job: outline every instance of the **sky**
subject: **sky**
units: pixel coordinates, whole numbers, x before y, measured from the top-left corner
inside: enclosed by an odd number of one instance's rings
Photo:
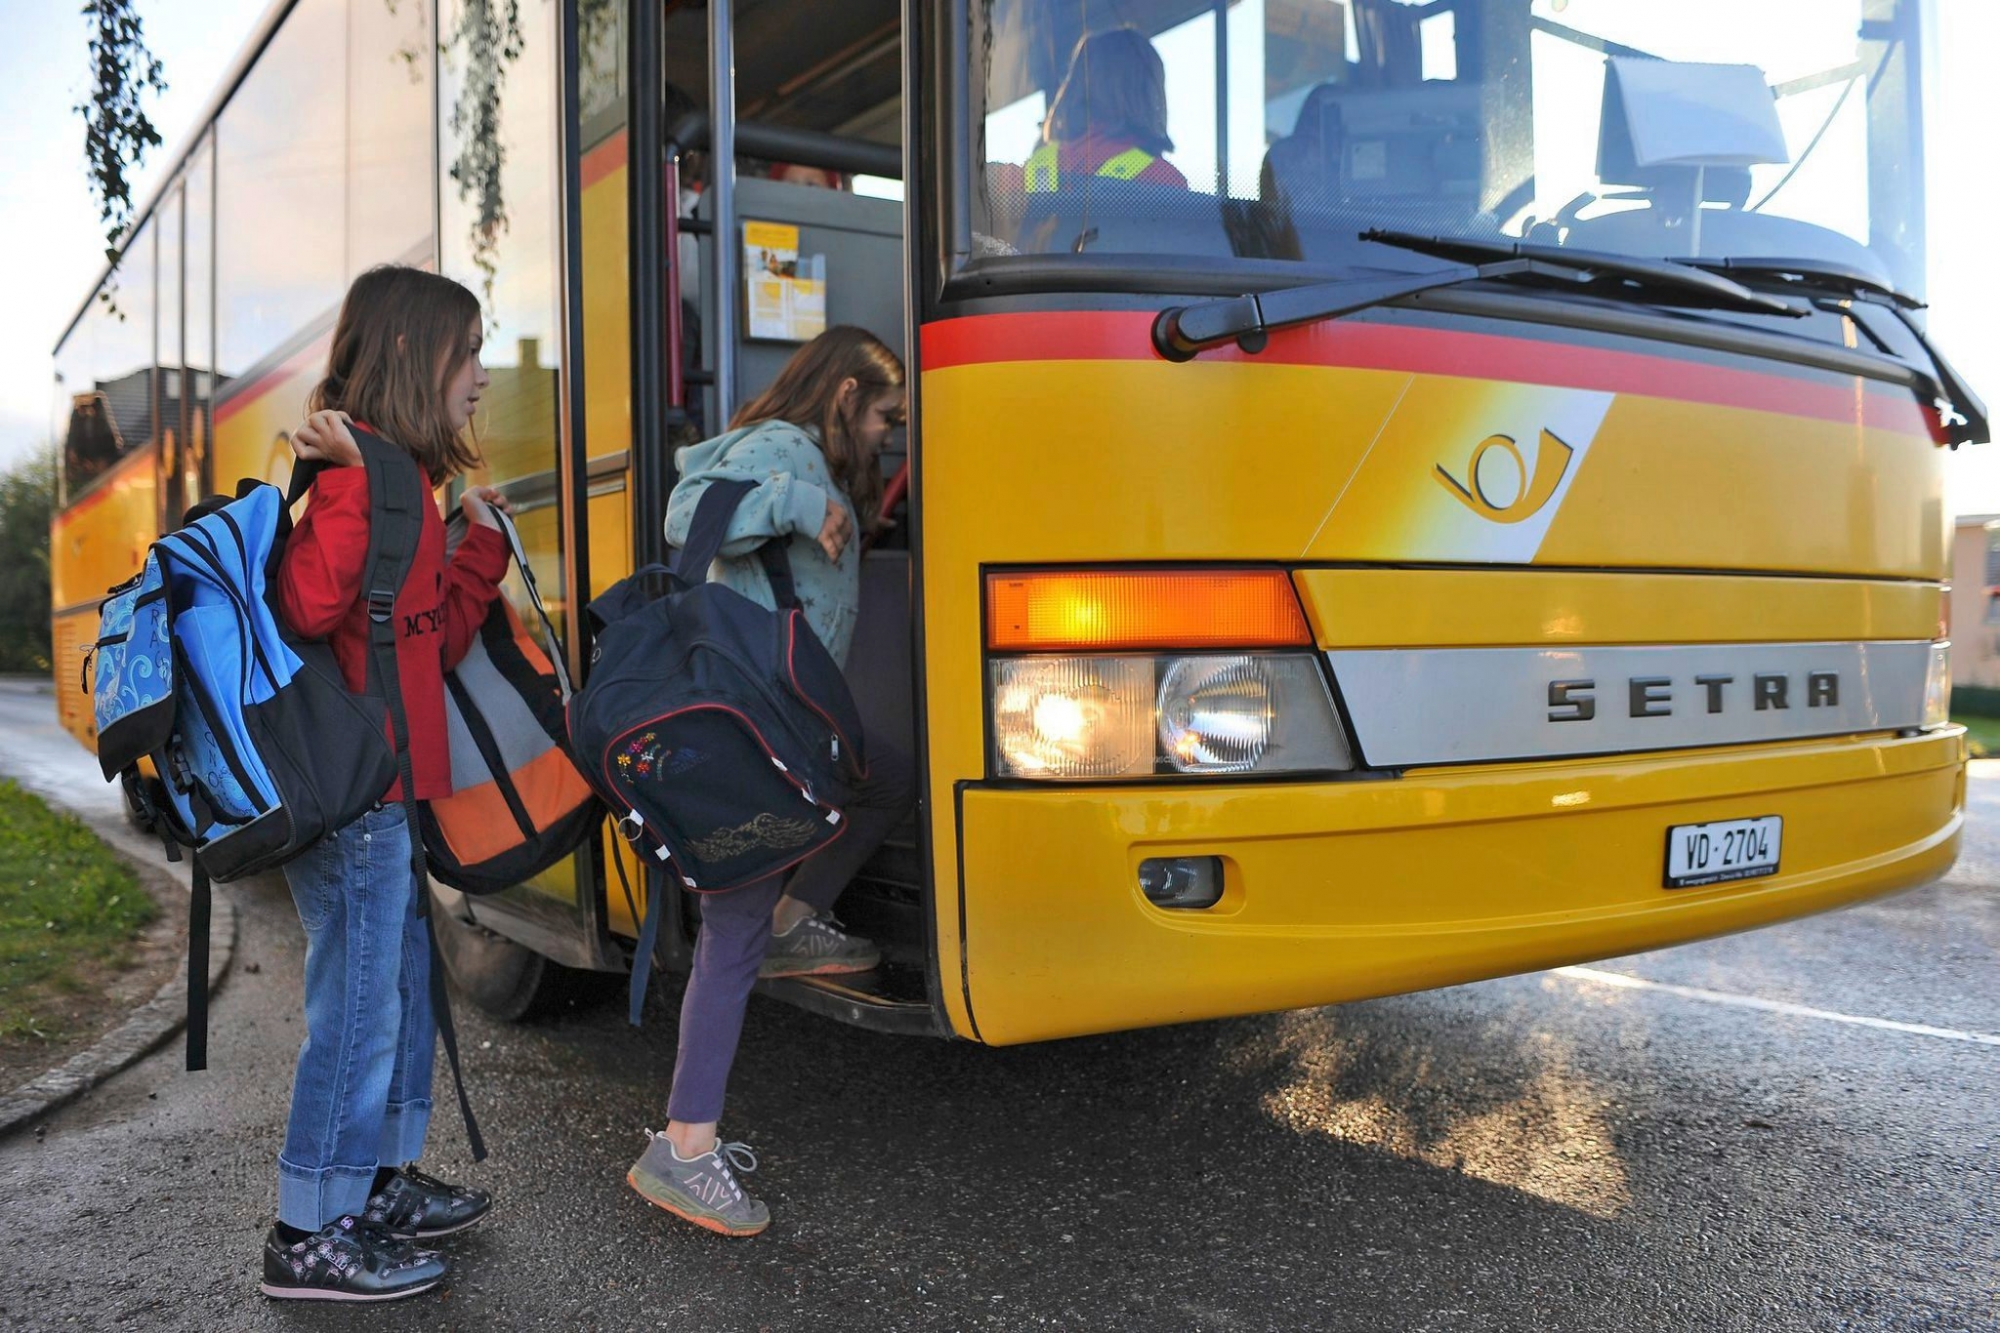
[[[73,110],[88,84],[88,28],[73,0],[6,0],[5,41],[0,43],[0,211],[0,292],[5,292],[6,317],[0,320],[0,467],[46,445],[50,431],[54,345],[104,268],[104,233],[86,175],[83,120]],[[137,0],[148,46],[161,58],[170,88],[145,105],[167,146],[153,151],[135,179],[134,203],[149,198],[173,152],[186,143],[211,94],[266,7],[267,0]]]
[[[0,468],[45,445],[49,437],[52,347],[103,267],[102,233],[84,169],[82,120],[72,110],[87,82],[87,29],[72,0],[8,0],[7,39],[0,49],[0,207],[0,278],[9,316],[0,322]],[[1933,83],[1928,157],[1931,330],[1939,344],[1988,402],[2000,407],[2000,264],[1992,255],[2000,200],[2000,163],[1991,141],[2000,120],[2000,5],[1991,0],[1938,0],[1937,77]],[[137,0],[149,44],[164,63],[170,89],[147,104],[166,141],[136,173],[134,199],[146,200],[267,4],[267,0]],[[2000,443],[1962,450],[1948,465],[1947,506],[1955,512],[2000,512]],[[1712,26],[1769,27],[1775,50],[1782,50],[1787,11],[1824,0],[1686,0],[1674,13],[1723,5]],[[1601,15],[1660,13],[1668,7],[1625,0],[1553,0],[1563,20],[1608,33]],[[1636,45],[1647,33],[1617,33]],[[1814,186],[1803,172],[1793,192]]]

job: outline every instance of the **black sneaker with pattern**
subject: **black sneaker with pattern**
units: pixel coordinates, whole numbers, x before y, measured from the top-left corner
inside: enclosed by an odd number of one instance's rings
[[[491,1196],[484,1191],[446,1183],[412,1167],[397,1168],[389,1180],[368,1199],[363,1216],[368,1221],[380,1224],[399,1239],[430,1239],[460,1232],[479,1222],[492,1208]]]
[[[326,1301],[379,1302],[409,1297],[438,1286],[449,1273],[449,1264],[442,1256],[393,1237],[380,1225],[345,1215],[302,1240],[288,1244],[274,1226],[267,1235],[263,1258],[264,1277],[259,1289],[273,1298]]]

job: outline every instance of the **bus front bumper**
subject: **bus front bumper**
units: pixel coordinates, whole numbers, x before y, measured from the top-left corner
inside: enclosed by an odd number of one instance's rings
[[[1031,789],[968,785],[960,789],[962,977],[976,1039],[999,1044],[1316,1005],[1442,986],[1645,950],[1792,918],[1924,883],[1942,875],[1957,857],[1964,800],[1963,730],[1952,728],[1913,737],[1869,737],[1559,763],[1411,771],[1398,778],[1331,783]],[[1777,875],[1701,888],[1663,888],[1668,827],[1769,814],[1784,818]],[[1137,868],[1146,857],[1221,856],[1227,885],[1220,903],[1203,910],[1161,910],[1140,893]]]

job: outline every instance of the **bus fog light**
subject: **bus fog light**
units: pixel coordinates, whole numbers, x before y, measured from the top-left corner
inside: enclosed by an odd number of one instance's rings
[[[1146,898],[1156,906],[1171,909],[1200,909],[1212,906],[1221,899],[1224,883],[1223,864],[1220,857],[1149,858],[1141,861],[1138,881]]]
[[[1930,729],[1942,727],[1949,722],[1951,685],[1950,672],[1950,642],[1943,641],[1932,644],[1928,663],[1925,690],[1923,728]]]

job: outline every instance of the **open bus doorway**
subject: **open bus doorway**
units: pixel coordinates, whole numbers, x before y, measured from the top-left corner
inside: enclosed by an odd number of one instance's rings
[[[837,7],[737,4],[728,38],[734,57],[733,173],[720,180],[712,121],[718,109],[710,76],[714,37],[709,10],[667,5],[663,25],[663,160],[676,210],[671,253],[661,255],[667,285],[667,362],[684,368],[678,394],[670,374],[664,484],[670,489],[675,448],[723,432],[735,410],[767,387],[795,352],[824,328],[847,324],[867,329],[910,364],[902,192],[903,57],[900,5],[867,0]],[[911,756],[916,753],[906,427],[894,435],[881,456],[889,526],[863,553],[861,614],[846,671],[868,735]],[[848,927],[878,943],[885,962],[874,974],[780,982],[783,989],[815,991],[842,1005],[875,1001],[927,1009],[927,926],[914,811],[844,894],[837,909]],[[682,891],[674,956],[661,961],[684,965],[699,922],[699,896]]]

